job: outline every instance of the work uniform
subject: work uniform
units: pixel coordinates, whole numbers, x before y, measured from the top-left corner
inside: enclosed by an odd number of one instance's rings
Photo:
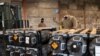
[[[40,27],[46,27],[46,24],[45,23],[41,23],[37,26]]]
[[[68,18],[63,20],[61,23],[63,29],[70,29],[77,28],[77,22],[75,18],[73,17],[68,17]]]

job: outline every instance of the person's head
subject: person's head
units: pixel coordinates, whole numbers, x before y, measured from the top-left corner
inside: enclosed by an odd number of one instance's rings
[[[69,17],[65,16],[64,15],[64,19],[67,19]]]
[[[44,21],[44,18],[41,18],[41,23],[45,22]]]

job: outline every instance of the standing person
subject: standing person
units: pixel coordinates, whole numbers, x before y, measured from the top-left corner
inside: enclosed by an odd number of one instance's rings
[[[61,22],[62,28],[67,29],[72,29],[77,28],[77,21],[75,17],[71,16],[64,16],[64,20]]]
[[[38,27],[46,27],[46,24],[44,22],[44,18],[41,18],[41,21],[38,25]]]
[[[57,22],[54,18],[53,20],[60,25],[60,29],[73,29],[77,28],[78,23],[77,22],[76,18],[72,16],[68,15],[64,16],[63,20],[61,22]]]

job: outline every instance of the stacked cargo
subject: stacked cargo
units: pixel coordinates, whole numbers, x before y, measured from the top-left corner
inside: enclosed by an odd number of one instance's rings
[[[37,32],[33,30],[29,30],[25,31],[25,40],[26,52],[26,56],[38,56],[39,52],[38,53],[38,48],[37,44],[39,44],[38,39],[40,37],[37,36]]]
[[[50,48],[52,53],[50,54],[56,56],[60,55],[65,56],[91,56],[89,55],[94,56],[98,56],[100,54],[98,50],[99,50],[99,46],[100,44],[99,40],[100,34],[98,33],[100,33],[99,29],[94,28],[92,29],[65,29],[53,32],[53,34],[51,35],[53,35],[48,45],[51,46],[48,48]]]
[[[22,30],[18,29],[20,30],[8,30],[7,29],[6,34],[2,34],[5,36],[3,40],[7,41],[6,42],[6,47],[5,45],[6,49],[6,56],[26,56],[24,55],[29,56],[35,56],[33,55],[38,56],[38,52],[39,54],[37,44],[39,43],[38,40],[37,31],[33,30],[24,30],[20,29]]]
[[[10,30],[6,30],[5,34],[4,35],[2,31],[0,31],[0,55],[5,56],[100,56],[100,51],[99,53],[100,45],[100,30],[95,28],[91,29],[66,29],[55,31],[54,32],[53,28],[45,29],[41,28],[36,30],[31,29],[27,29],[23,30],[21,29],[12,30],[14,29]],[[7,53],[6,54],[6,55],[3,54]]]

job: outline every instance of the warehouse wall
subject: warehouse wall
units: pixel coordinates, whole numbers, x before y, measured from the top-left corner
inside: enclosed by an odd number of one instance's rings
[[[86,23],[87,27],[91,27],[90,28],[92,27],[91,24],[95,24],[97,20],[98,22],[100,19],[100,9],[98,9],[98,6],[93,4],[87,4],[89,3],[85,4],[85,13],[84,10],[81,8],[83,8],[84,0],[78,0],[80,1],[72,0],[59,0],[61,2],[58,2],[58,0],[31,0],[27,0],[27,4],[26,2],[27,8],[26,6],[27,10],[26,8],[27,12],[26,11],[27,15],[27,18],[30,22],[30,26],[34,27],[33,28],[37,27],[38,23],[39,23],[41,18],[44,18],[45,19],[45,23],[49,26],[58,26],[58,24],[53,21],[53,17],[54,18],[58,19],[56,20],[59,21],[59,19],[62,19],[64,15],[71,15],[76,17],[79,22],[79,24],[81,24],[82,29],[84,26],[84,17],[86,19]],[[77,6],[80,5],[82,6]],[[99,21],[98,23],[100,23]]]
[[[45,23],[49,26],[59,26],[51,19],[56,18],[59,22],[59,19],[62,19],[64,15],[71,15],[76,17],[79,22],[80,25],[81,23],[81,27],[84,28],[84,19],[85,17],[86,27],[92,28],[90,27],[96,26],[96,19],[97,21],[100,20],[100,12],[96,4],[95,6],[94,4],[92,5],[87,3],[86,5],[85,3],[85,13],[84,10],[81,8],[79,8],[83,6],[84,2],[84,0],[77,1],[75,0],[60,0],[60,6],[58,3],[59,3],[57,0],[40,0],[42,1],[38,1],[34,2],[36,1],[29,3],[31,2],[27,3],[27,9],[28,7],[27,12],[27,17],[30,21],[30,26],[34,26],[33,27],[38,25],[39,21],[40,23],[40,18],[43,18],[41,17],[45,18]],[[82,5],[80,7],[77,5]],[[92,23],[93,26],[91,26]]]
[[[34,2],[36,1],[32,2],[27,2],[27,18],[30,22],[30,26],[34,27],[33,28],[37,27],[40,22],[40,19],[43,18],[45,19],[45,22],[48,27],[54,27],[58,25],[53,21],[53,18],[56,18],[58,13],[58,4],[57,0],[39,0],[41,1],[36,2],[38,1]]]

